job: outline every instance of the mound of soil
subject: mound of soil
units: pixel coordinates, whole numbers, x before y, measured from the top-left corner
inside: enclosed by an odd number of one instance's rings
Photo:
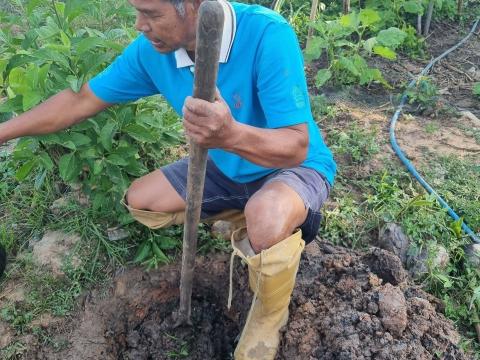
[[[441,304],[429,294],[410,284],[399,259],[391,253],[375,248],[365,253],[358,253],[324,243],[312,243],[307,247],[303,256],[291,305],[289,323],[284,330],[277,359],[468,359],[457,346],[460,338],[452,323],[441,314]],[[55,352],[50,348],[38,349],[32,358],[105,359],[231,359],[238,335],[241,330],[250,306],[251,295],[248,289],[246,270],[238,260],[234,269],[234,302],[231,310],[227,311],[229,257],[225,254],[198,259],[192,302],[192,327],[174,328],[172,313],[178,308],[180,265],[176,264],[147,273],[139,269],[129,269],[116,277],[113,288],[106,293],[98,290],[85,297],[84,310],[69,329],[55,335],[57,342],[62,336],[71,344],[61,352]]]

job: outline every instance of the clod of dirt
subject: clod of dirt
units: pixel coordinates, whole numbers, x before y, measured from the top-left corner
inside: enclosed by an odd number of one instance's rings
[[[14,335],[14,331],[6,324],[1,321],[0,322],[0,350],[3,349],[10,344],[13,339]]]
[[[223,238],[223,239],[228,240],[232,237],[231,236],[235,229],[235,224],[229,221],[219,220],[213,223],[211,229],[212,236]]]
[[[379,314],[384,328],[397,337],[401,336],[407,325],[407,310],[406,301],[403,292],[398,288],[394,287],[390,284],[387,284],[379,290],[379,298],[378,302],[379,310]]]
[[[277,360],[286,359],[431,359],[437,357],[448,359],[468,359],[458,346],[460,338],[452,323],[436,312],[436,304],[431,302],[432,296],[409,284],[399,258],[386,251],[375,248],[365,253],[358,253],[324,243],[311,243],[303,254],[291,303],[289,322],[283,330]],[[249,290],[245,268],[239,260],[234,267],[234,302],[231,310],[227,311],[229,255],[217,255],[197,260],[192,301],[192,327],[173,328],[172,312],[178,308],[179,292],[180,264],[174,264],[148,273],[137,268],[128,270],[115,278],[113,286],[107,295],[98,290],[85,297],[84,308],[74,324],[64,335],[70,344],[69,348],[59,352],[47,347],[33,350],[30,358],[49,359],[65,358],[72,359],[168,359],[179,357],[186,359],[232,359],[236,339],[242,328],[250,306],[252,296]]]
[[[404,233],[402,229],[398,224],[392,223],[386,223],[380,230],[378,240],[378,247],[391,252],[400,258],[400,259],[404,265],[406,262],[408,249],[410,244],[410,240]]]
[[[480,265],[480,244],[473,243],[465,247],[465,255],[468,262],[470,264],[475,267],[479,267]]]
[[[63,262],[66,257],[70,255],[72,249],[81,238],[77,235],[71,235],[58,231],[47,231],[41,240],[33,245],[33,259],[35,263],[52,271],[54,275],[59,276],[64,275],[62,268]],[[79,259],[74,257],[72,259],[72,264],[74,267],[79,265]]]
[[[119,226],[115,227],[109,228],[107,230],[107,235],[109,240],[112,241],[118,241],[123,240],[129,237],[130,235],[129,231]]]
[[[429,266],[433,268],[444,269],[448,264],[450,259],[447,251],[442,245],[436,244],[426,248],[422,249],[419,253],[412,253],[407,256],[407,266],[409,273],[412,278],[418,279],[429,271]]]
[[[397,285],[401,283],[407,279],[407,274],[403,268],[402,264],[399,258],[395,255],[387,251],[378,248],[374,248],[372,251],[363,257],[362,261],[366,264],[370,266],[370,271],[375,274],[386,282],[390,283],[393,285]]]

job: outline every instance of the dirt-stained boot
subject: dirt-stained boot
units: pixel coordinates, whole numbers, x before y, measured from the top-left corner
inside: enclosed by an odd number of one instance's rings
[[[242,333],[234,355],[235,360],[273,360],[276,354],[279,343],[279,331],[288,321],[288,308],[295,281],[300,259],[305,243],[301,236],[300,230],[272,247],[256,255],[252,251],[245,229],[239,229],[232,236],[232,246],[234,250],[232,258],[236,255],[240,257],[247,263],[249,271],[249,281],[250,287],[254,294],[253,302]],[[231,300],[230,295],[229,304]]]

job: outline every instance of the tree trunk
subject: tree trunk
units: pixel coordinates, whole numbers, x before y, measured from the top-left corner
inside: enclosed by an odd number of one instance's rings
[[[312,22],[315,21],[316,18],[318,13],[319,5],[319,0],[312,0],[312,4],[311,9],[310,16],[309,20]],[[308,32],[306,47],[308,48],[309,43],[311,38],[313,34],[314,29],[313,27],[309,27]]]
[[[416,32],[417,30],[417,36],[422,36],[422,15],[418,14],[417,17],[417,27]]]
[[[462,15],[464,2],[463,0],[458,0],[457,3],[457,8],[458,16],[461,16]]]
[[[428,7],[426,20],[423,34],[425,37],[428,36],[428,35],[430,31],[430,27],[433,13],[434,5],[434,0],[430,0]]]
[[[343,13],[346,14],[350,13],[350,0],[343,0]]]

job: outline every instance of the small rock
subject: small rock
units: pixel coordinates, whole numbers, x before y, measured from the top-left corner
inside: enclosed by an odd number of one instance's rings
[[[468,263],[474,267],[479,267],[480,265],[480,244],[473,243],[465,247],[465,255],[467,259]]]
[[[436,253],[434,258],[433,259],[432,263],[434,267],[439,267],[437,268],[443,269],[448,265],[449,261],[449,255],[447,251],[443,246],[439,245],[438,245],[436,249]]]
[[[64,197],[63,197],[54,201],[50,207],[49,208],[53,215],[58,215],[60,214],[62,209],[66,207],[68,204],[68,199]]]
[[[407,307],[404,295],[400,289],[389,284],[386,284],[379,292],[379,299],[378,303],[379,307],[379,312],[383,326],[393,335],[398,337],[401,336],[407,325],[408,318],[407,315]]]
[[[472,122],[474,126],[480,127],[480,119],[470,111],[461,111],[460,114],[463,117],[468,119]]]
[[[44,234],[42,239],[34,245],[32,253],[34,262],[41,266],[49,268],[55,275],[60,276],[64,275],[62,268],[64,258],[70,254],[71,250],[80,239],[79,235],[71,235],[58,231],[49,231]],[[72,266],[77,267],[80,265],[80,260],[74,257],[71,262]]]
[[[235,229],[234,223],[227,221],[221,220],[219,220],[214,222],[211,228],[211,232],[213,236],[222,238],[225,240],[230,240],[232,234]]]
[[[419,252],[410,254],[407,257],[407,268],[410,274],[413,278],[417,279],[429,271],[429,266],[435,268],[444,269],[448,265],[449,261],[449,255],[447,251],[443,246],[437,244],[433,244],[427,249],[423,249]]]
[[[110,241],[117,241],[125,239],[129,237],[130,235],[129,231],[125,229],[118,226],[116,227],[108,228],[107,231],[107,235]]]
[[[12,341],[14,337],[14,333],[12,329],[5,323],[0,321],[0,350],[3,349],[9,345]]]
[[[407,252],[409,247],[410,241],[408,237],[404,233],[402,229],[398,224],[392,223],[386,223],[381,229],[379,233],[378,246],[383,249],[391,252],[399,257],[402,263],[406,264]]]

